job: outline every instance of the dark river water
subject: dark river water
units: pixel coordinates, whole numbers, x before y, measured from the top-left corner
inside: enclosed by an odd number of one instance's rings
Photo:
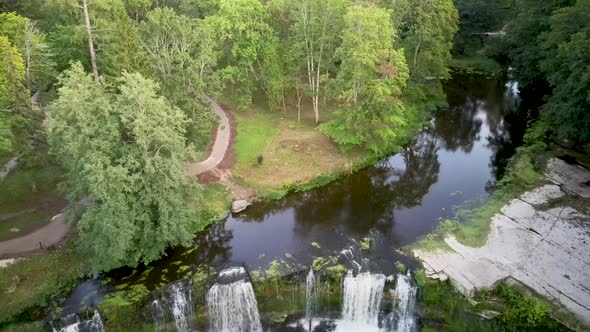
[[[213,227],[209,233],[198,241],[197,259],[217,267],[245,264],[250,269],[265,267],[271,261],[293,256],[298,264],[308,265],[314,257],[343,250],[351,241],[371,237],[378,245],[374,259],[395,262],[394,249],[411,244],[434,230],[441,219],[452,217],[454,207],[486,196],[505,166],[506,158],[512,154],[516,145],[520,144],[524,129],[516,111],[517,100],[514,94],[514,87],[499,80],[456,77],[444,86],[450,108],[436,112],[431,127],[418,137],[413,145],[373,166],[339,180],[327,186],[309,192],[290,194],[284,200],[259,203]],[[316,242],[320,248],[311,245]]]
[[[283,200],[257,203],[242,213],[230,216],[224,221],[214,225],[196,240],[196,250],[171,250],[165,258],[151,266],[148,278],[144,281],[150,288],[179,279],[173,266],[206,264],[219,270],[232,266],[243,265],[249,270],[266,269],[273,260],[286,261],[294,271],[307,268],[315,257],[333,255],[366,238],[372,240],[371,268],[386,274],[393,273],[397,259],[412,266],[412,260],[397,253],[396,249],[409,245],[433,231],[441,220],[452,217],[454,207],[484,199],[503,172],[507,160],[521,143],[524,130],[526,112],[518,112],[519,104],[515,84],[504,80],[456,76],[444,85],[449,107],[434,114],[431,124],[411,146],[377,164],[318,189],[303,193],[290,194]],[[86,306],[94,304],[105,290],[99,291],[96,297],[87,297],[101,283],[89,281],[80,285],[66,304],[65,313],[75,311],[81,299],[86,296]],[[113,284],[130,273],[126,269],[109,274]],[[132,278],[125,278],[125,283],[137,282]]]

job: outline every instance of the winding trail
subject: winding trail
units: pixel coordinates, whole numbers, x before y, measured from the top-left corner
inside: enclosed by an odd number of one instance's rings
[[[207,98],[214,110],[215,114],[219,117],[220,121],[217,131],[214,144],[210,154],[206,160],[199,162],[187,164],[187,175],[194,177],[202,173],[212,170],[221,163],[229,147],[231,132],[230,122],[228,117],[225,112],[217,102],[210,98]]]
[[[61,242],[69,233],[73,225],[66,222],[63,214],[58,214],[52,218],[50,222],[45,226],[29,234],[10,240],[0,242],[0,258],[14,256],[53,246]],[[215,139],[215,141],[210,154],[206,160],[187,164],[187,175],[194,177],[202,173],[212,170],[222,162],[230,144],[231,129],[229,119],[225,112],[217,102],[210,98],[208,100],[220,120]],[[89,204],[90,199],[86,199],[79,202],[82,204]]]
[[[35,231],[24,236],[1,242],[0,243],[0,258],[12,256],[46,248],[53,246],[61,242],[69,232],[72,225],[66,223],[63,214],[58,214],[45,226]]]

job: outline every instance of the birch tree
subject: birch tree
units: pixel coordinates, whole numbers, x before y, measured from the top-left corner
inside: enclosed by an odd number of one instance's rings
[[[350,2],[346,0],[301,0],[295,4],[293,29],[294,47],[303,62],[301,66],[307,78],[307,91],[312,101],[316,124],[320,122],[320,105],[321,95],[323,91],[322,84],[323,77],[334,67],[334,53],[340,42],[340,37],[343,26],[343,19],[346,9]]]

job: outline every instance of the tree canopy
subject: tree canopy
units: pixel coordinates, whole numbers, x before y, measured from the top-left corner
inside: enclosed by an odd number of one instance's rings
[[[198,196],[196,189],[184,173],[183,161],[186,156],[184,137],[185,118],[183,112],[158,95],[158,84],[137,74],[125,73],[117,81],[117,90],[111,90],[101,84],[97,85],[78,63],[60,77],[59,97],[48,109],[48,129],[51,148],[67,171],[67,180],[64,185],[72,202],[90,196],[95,202],[87,207],[79,222],[81,250],[89,256],[95,271],[107,270],[123,265],[134,266],[140,262],[147,263],[156,259],[170,246],[191,244],[192,236],[202,222],[197,210]]]

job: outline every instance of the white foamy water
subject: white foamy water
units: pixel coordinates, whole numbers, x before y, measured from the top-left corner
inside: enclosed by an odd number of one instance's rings
[[[178,282],[172,285],[171,286],[172,310],[172,315],[174,319],[177,331],[182,332],[188,332],[190,324],[189,320],[192,318],[193,314],[192,298],[191,285]]]
[[[395,312],[397,320],[395,331],[398,332],[411,332],[416,330],[416,324],[414,316],[417,289],[412,282],[412,277],[409,271],[406,275],[399,274],[396,279],[395,298]]]
[[[77,332],[81,331],[98,332],[104,332],[104,326],[99,311],[95,310],[93,315],[90,319],[82,322],[77,314],[70,315],[62,318],[61,321],[63,326],[59,329],[52,328],[54,332]]]
[[[342,319],[338,322],[336,331],[379,331],[379,314],[386,277],[382,274],[360,273],[355,277],[350,270],[343,281],[343,298]]]
[[[220,332],[261,332],[262,328],[258,311],[257,303],[252,285],[247,279],[247,275],[245,269],[241,268],[234,268],[220,272],[219,278],[220,282],[228,282],[224,284],[218,282],[211,287],[207,295],[207,304],[211,331]]]

